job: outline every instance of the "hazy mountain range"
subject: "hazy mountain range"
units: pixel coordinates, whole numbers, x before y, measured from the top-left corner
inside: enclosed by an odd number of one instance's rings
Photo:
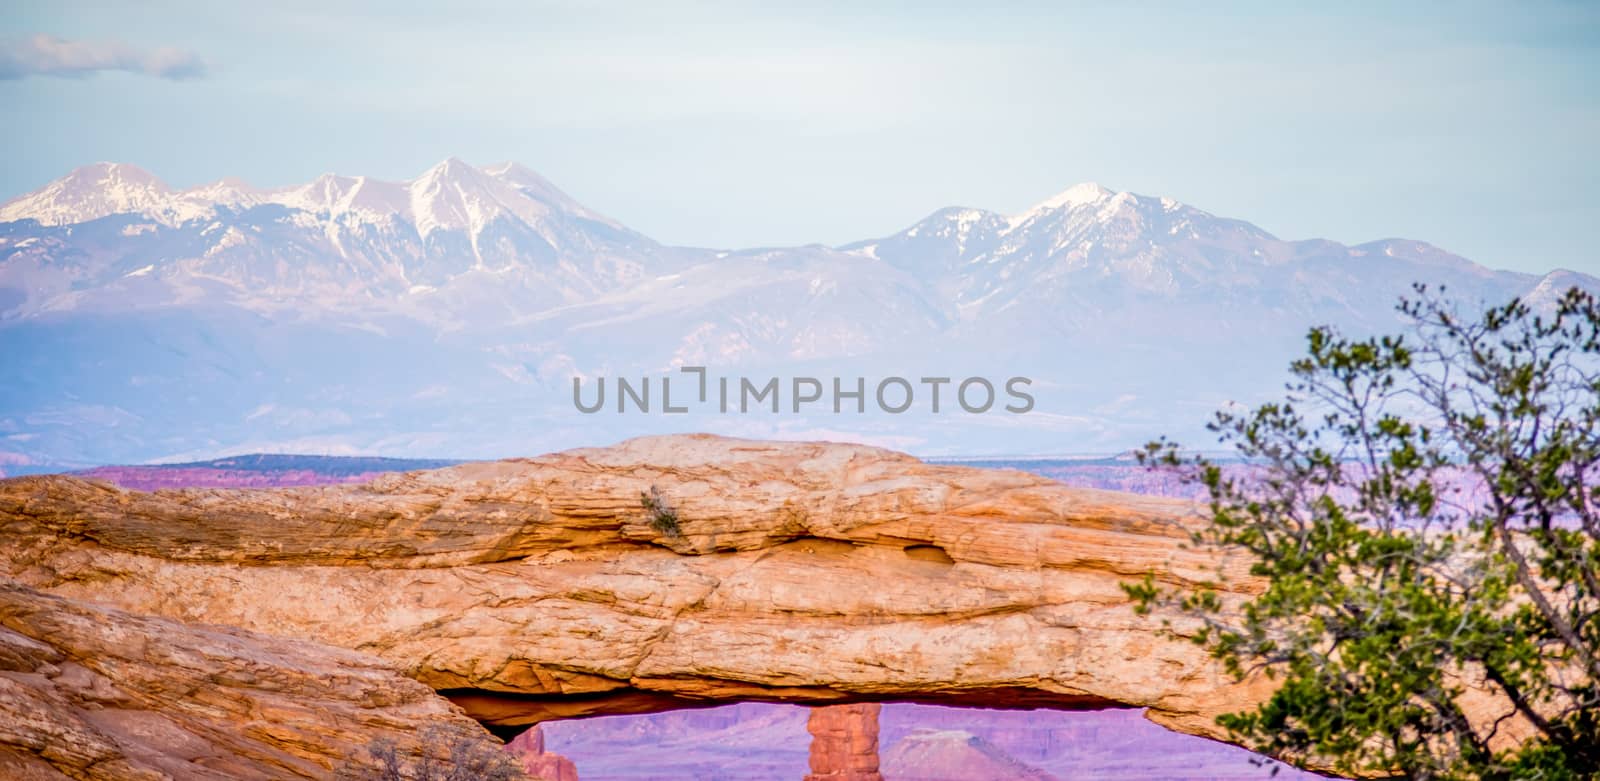
[[[729,250],[664,246],[573,200],[537,174],[513,163],[479,168],[450,158],[407,182],[327,175],[303,186],[259,190],[235,179],[178,191],[131,164],[94,164],[0,206],[0,351],[8,379],[0,388],[0,470],[15,472],[57,465],[195,458],[259,451],[474,457],[523,454],[674,429],[761,436],[865,439],[924,453],[1111,452],[1166,431],[1194,441],[1211,408],[1274,393],[1309,324],[1328,322],[1357,333],[1394,326],[1393,302],[1416,280],[1442,286],[1471,305],[1527,295],[1542,301],[1574,284],[1600,289],[1596,278],[1563,270],[1542,276],[1491,270],[1422,242],[1392,239],[1351,246],[1320,239],[1292,241],[1169,199],[1078,184],[1017,215],[948,207],[897,233],[845,245]],[[578,414],[572,403],[572,377],[658,376],[682,365],[705,365],[712,376],[866,376],[869,388],[884,376],[1027,376],[1038,402],[1029,414],[929,414],[921,402],[905,415],[833,413],[825,401],[808,414],[782,414]]]

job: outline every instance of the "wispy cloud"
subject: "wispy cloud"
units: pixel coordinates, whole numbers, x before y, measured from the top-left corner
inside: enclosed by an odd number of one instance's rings
[[[207,74],[207,65],[196,53],[172,47],[141,49],[116,41],[71,41],[44,34],[38,34],[24,39],[0,41],[0,80],[13,80],[33,76],[80,78],[104,71],[121,71],[172,80],[200,78]]]

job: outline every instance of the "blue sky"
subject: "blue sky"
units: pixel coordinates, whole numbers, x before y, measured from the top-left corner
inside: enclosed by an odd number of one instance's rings
[[[235,174],[263,187],[304,181],[326,171],[407,179],[451,154],[478,164],[514,159],[540,171],[580,200],[662,241],[707,246],[839,243],[896,231],[940,207],[956,204],[1013,212],[1081,180],[1178,199],[1219,214],[1247,219],[1285,238],[1327,237],[1350,243],[1393,236],[1424,239],[1493,267],[1541,271],[1563,266],[1600,274],[1592,230],[1599,224],[1600,4],[1583,2],[1362,4],[954,3],[586,3],[582,2],[338,3],[94,3],[59,1],[11,4],[0,18],[0,129],[9,151],[0,190],[8,198],[91,161],[131,161],[182,187]],[[39,34],[51,36],[51,53],[39,54]]]

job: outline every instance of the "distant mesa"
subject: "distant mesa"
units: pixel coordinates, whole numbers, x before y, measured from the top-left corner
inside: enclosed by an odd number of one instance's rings
[[[75,476],[106,481],[128,489],[147,491],[163,488],[198,487],[267,487],[362,482],[384,473],[439,468],[456,464],[461,461],[446,459],[416,459],[276,454],[249,454],[202,461],[153,465],[106,466],[72,472]]]
[[[882,762],[886,781],[969,781],[974,778],[989,781],[1062,781],[1055,776],[1012,757],[991,743],[966,731],[921,729],[913,732],[900,740],[883,755]]]

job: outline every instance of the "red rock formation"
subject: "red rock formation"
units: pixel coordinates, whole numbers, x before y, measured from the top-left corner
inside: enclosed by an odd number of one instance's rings
[[[268,636],[227,627],[192,625],[47,595],[0,577],[0,779],[11,781],[172,781],[268,781],[380,777],[381,763],[371,750],[377,740],[389,745],[403,765],[458,749],[497,755],[499,741],[421,684],[403,677],[392,665],[371,656],[301,640]]]
[[[873,703],[814,707],[809,717],[807,727],[812,736],[810,759],[811,772],[804,781],[883,781],[879,771],[878,746],[878,719],[880,705]]]
[[[578,775],[574,763],[562,755],[546,751],[543,731],[538,725],[517,736],[506,745],[506,750],[517,756],[521,762],[523,768],[530,776],[548,781],[578,781]]]
[[[920,731],[967,731],[1018,761],[1025,760],[1060,777],[1131,781],[1187,775],[1223,781],[1264,778],[1269,771],[1277,781],[1319,778],[1280,764],[1267,771],[1250,763],[1253,755],[1238,747],[1165,730],[1141,718],[1137,711],[1013,711],[898,704],[886,706],[879,714],[880,771],[887,781],[909,781],[915,771],[908,766],[929,756],[925,743],[905,739]],[[804,777],[808,767],[809,743],[805,725],[811,709],[776,703],[747,703],[649,714],[547,722],[537,735],[588,774],[620,781],[676,781],[714,776],[727,781],[766,781]],[[201,468],[195,465],[112,466],[76,472],[73,476],[103,480],[128,489],[262,487],[361,482],[378,476],[379,470],[354,474],[321,470],[347,467],[347,458],[311,457],[312,467],[295,470]],[[1074,486],[1160,496],[1203,497],[1205,487],[1182,483],[1172,474],[1136,465],[1041,461],[989,462],[987,467],[1020,469]],[[383,473],[424,468],[413,461],[395,461]],[[967,767],[955,777],[994,779]],[[10,778],[6,766],[0,753],[0,778]]]
[[[0,575],[61,597],[197,624],[218,624],[371,653],[450,698],[479,722],[505,728],[565,717],[643,712],[753,699],[821,705],[872,699],[994,707],[1143,708],[1149,719],[1181,731],[1226,740],[1215,716],[1260,702],[1274,684],[1261,676],[1237,683],[1201,648],[1164,630],[1195,631],[1186,616],[1134,614],[1122,585],[1147,573],[1175,587],[1224,579],[1223,601],[1233,605],[1257,588],[1245,556],[1188,545],[1192,502],[1079,489],[1017,472],[925,464],[908,456],[851,444],[753,442],[700,435],[635,439],[615,447],[385,476],[367,484],[297,488],[136,492],[65,475],[0,481]],[[1490,687],[1466,688],[1460,705],[1508,747],[1524,734],[1499,718],[1512,710]],[[674,530],[659,529],[640,500],[658,491],[678,515]]]

